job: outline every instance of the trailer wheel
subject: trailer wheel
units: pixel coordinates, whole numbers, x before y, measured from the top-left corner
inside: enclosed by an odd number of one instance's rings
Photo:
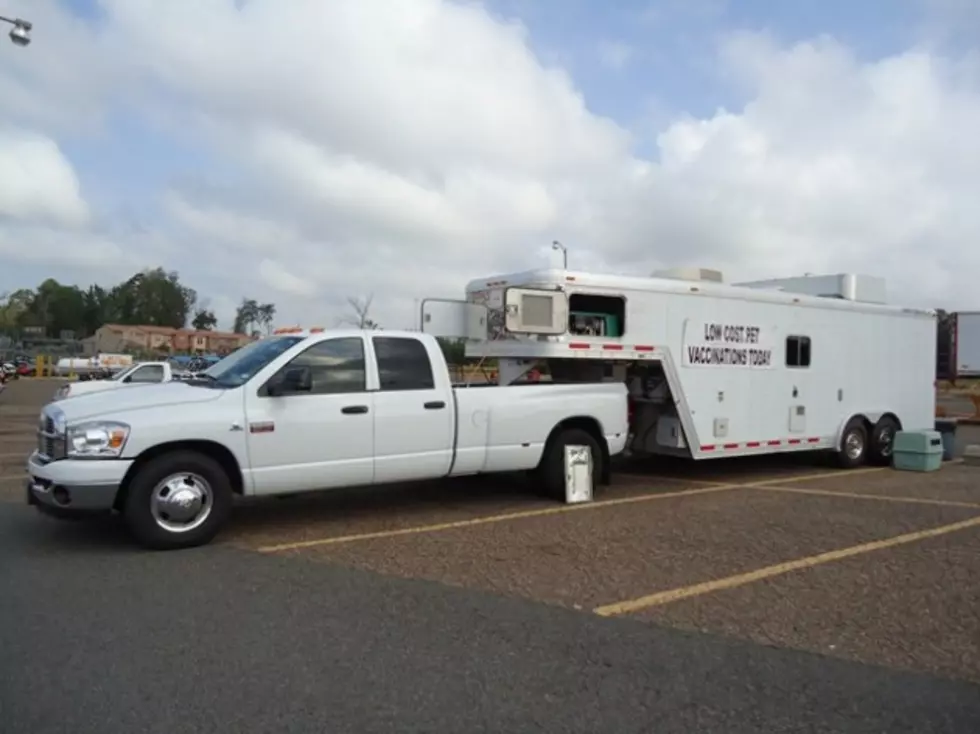
[[[864,464],[867,458],[868,450],[868,433],[863,421],[858,418],[853,418],[847,425],[842,433],[838,450],[838,463],[843,468],[855,468]]]
[[[170,550],[200,546],[209,543],[223,526],[231,511],[233,489],[228,475],[216,461],[196,451],[176,451],[158,456],[137,469],[126,494],[123,513],[128,526],[135,539],[146,547],[157,550]]]
[[[871,433],[868,458],[871,463],[878,466],[889,466],[892,459],[895,436],[900,429],[900,424],[896,419],[890,416],[883,416],[877,423]]]
[[[540,463],[533,476],[534,481],[548,498],[558,501],[565,501],[565,447],[578,445],[589,447],[592,456],[594,484],[598,484],[604,475],[603,453],[596,439],[587,431],[577,428],[570,428],[561,431],[548,445]]]

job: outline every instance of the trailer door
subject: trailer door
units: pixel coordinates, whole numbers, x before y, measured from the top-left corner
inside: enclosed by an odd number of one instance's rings
[[[798,328],[785,336],[785,364],[789,378],[789,414],[788,429],[791,436],[804,434],[807,430],[807,403],[816,396],[809,395],[810,367],[812,356],[812,341],[810,335]],[[826,395],[819,398],[826,399]]]
[[[487,340],[488,308],[482,304],[456,300],[433,298],[422,300],[420,308],[420,319],[421,331],[436,337],[454,339]]]

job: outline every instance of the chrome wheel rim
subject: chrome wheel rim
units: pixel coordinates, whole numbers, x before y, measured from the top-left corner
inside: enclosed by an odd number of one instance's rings
[[[864,442],[860,433],[856,430],[849,433],[845,439],[845,453],[850,460],[855,460],[861,457],[864,452]]]
[[[892,427],[885,427],[880,432],[878,442],[878,448],[879,454],[883,457],[889,457],[892,455],[895,431]]]
[[[156,485],[151,495],[151,513],[156,524],[162,529],[171,533],[181,533],[188,532],[202,525],[210,515],[213,505],[213,494],[210,484],[198,474],[184,472],[168,476]]]

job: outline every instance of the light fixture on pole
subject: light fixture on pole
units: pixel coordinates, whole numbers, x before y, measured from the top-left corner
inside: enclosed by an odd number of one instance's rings
[[[567,249],[558,240],[554,240],[552,244],[552,249],[556,251],[561,251],[563,255],[563,269],[567,270],[568,260],[568,256]]]
[[[14,44],[25,48],[31,41],[30,33],[33,27],[31,22],[16,18],[8,18],[0,15],[0,21],[11,24],[13,27],[9,34],[10,39]]]

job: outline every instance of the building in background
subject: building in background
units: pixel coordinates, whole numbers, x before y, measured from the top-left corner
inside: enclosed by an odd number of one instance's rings
[[[215,331],[200,331],[167,327],[140,325],[105,324],[90,337],[83,340],[83,353],[88,356],[106,352],[113,353],[136,351],[147,352],[186,353],[203,353],[226,354],[252,341],[252,336],[238,333]]]

